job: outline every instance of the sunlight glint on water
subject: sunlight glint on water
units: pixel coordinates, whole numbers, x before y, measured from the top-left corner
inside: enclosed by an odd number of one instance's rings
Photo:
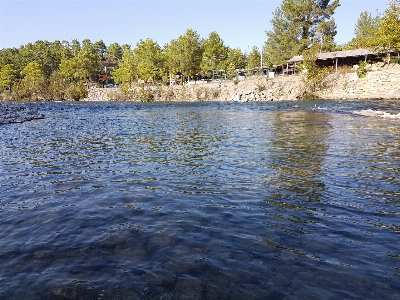
[[[299,109],[289,102],[271,103],[179,103],[144,104],[124,103],[40,103],[31,105],[46,115],[44,120],[0,127],[0,226],[0,299],[348,299],[397,299],[400,295],[400,251],[398,245],[400,230],[400,125],[399,120],[360,116],[353,113],[368,109],[396,114],[400,112],[394,102],[321,102],[298,102]]]

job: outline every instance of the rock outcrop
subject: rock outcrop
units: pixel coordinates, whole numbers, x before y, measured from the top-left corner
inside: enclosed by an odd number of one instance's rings
[[[18,105],[16,104],[12,104],[0,103],[0,125],[15,123],[21,123],[37,119],[43,119],[44,115],[35,110],[33,110],[25,106]]]

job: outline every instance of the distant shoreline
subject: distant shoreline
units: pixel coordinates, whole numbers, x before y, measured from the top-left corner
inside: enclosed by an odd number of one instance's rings
[[[215,101],[230,101],[237,102],[301,100],[305,93],[304,83],[299,75],[290,75],[288,76],[279,76],[272,79],[264,76],[256,76],[239,81],[226,81],[166,87],[160,87],[152,86],[135,88],[130,95],[125,95],[118,89],[108,89],[98,88],[90,90],[88,96],[84,101],[138,101],[147,102],[146,100],[157,102],[164,101],[185,101],[192,102]],[[366,78],[358,78],[356,72],[330,74],[324,81],[323,88],[312,93],[318,98],[328,100],[345,100],[400,99],[400,65],[392,68],[376,70],[368,72]],[[140,96],[147,98],[141,100]]]
[[[196,83],[184,85],[164,86],[151,85],[147,86],[137,86],[130,90],[128,94],[124,94],[120,88],[94,88],[89,90],[87,97],[78,101],[124,101],[147,102],[201,102],[214,101],[227,102],[282,101],[291,101],[302,100],[305,93],[305,87],[300,75],[290,75],[288,76],[278,76],[271,78],[264,76],[255,76],[241,80],[229,80],[218,82]],[[356,72],[338,73],[330,74],[324,81],[323,87],[312,93],[317,99],[330,100],[400,100],[400,65],[394,65],[389,68],[382,68],[368,72],[366,78],[358,78]],[[0,100],[6,102],[11,100],[3,95]]]

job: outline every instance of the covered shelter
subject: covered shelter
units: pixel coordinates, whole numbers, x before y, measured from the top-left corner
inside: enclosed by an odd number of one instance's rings
[[[357,49],[355,50],[350,50],[330,52],[320,53],[318,55],[317,62],[316,60],[317,65],[326,67],[330,66],[334,66],[337,72],[338,65],[351,65],[358,64],[360,60],[365,61],[370,60],[375,61],[379,55],[366,49]],[[287,65],[295,65],[303,61],[303,56],[299,55],[300,56],[295,56],[289,60]]]

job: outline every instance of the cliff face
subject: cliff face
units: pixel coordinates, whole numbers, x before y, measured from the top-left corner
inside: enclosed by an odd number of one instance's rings
[[[300,99],[304,93],[304,85],[300,76],[279,76],[272,79],[265,77],[254,77],[236,82],[231,80],[220,82],[205,83],[199,82],[181,86],[159,87],[153,86],[133,88],[128,95],[124,95],[117,89],[90,89],[88,96],[85,100],[90,101],[105,101],[116,100],[139,101],[260,101],[296,100]],[[358,78],[356,73],[331,74],[325,79],[323,88],[313,93],[323,99],[400,99],[400,69],[396,68],[390,69],[382,69],[368,72],[366,78]]]

